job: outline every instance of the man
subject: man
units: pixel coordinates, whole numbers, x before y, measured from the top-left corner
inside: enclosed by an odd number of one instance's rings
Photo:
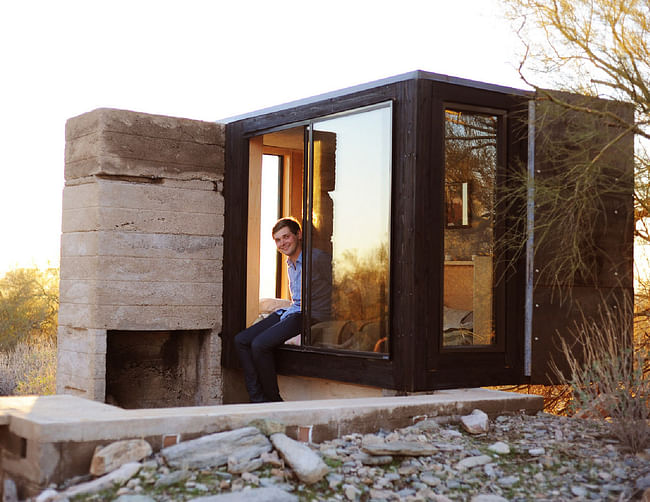
[[[288,309],[281,309],[236,335],[235,344],[244,371],[245,383],[251,402],[265,402],[282,401],[278,388],[274,357],[274,349],[302,331],[301,291],[302,281],[302,232],[299,222],[293,218],[282,218],[276,222],[272,230],[272,235],[278,251],[287,257],[289,284],[292,303]],[[322,251],[312,250],[311,319],[313,323],[328,319],[331,313],[331,263]]]

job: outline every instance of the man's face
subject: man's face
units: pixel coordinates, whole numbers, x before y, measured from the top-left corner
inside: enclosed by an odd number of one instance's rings
[[[284,226],[273,235],[274,241],[279,252],[295,260],[299,255],[301,248],[301,231],[296,234],[292,233],[289,227]]]

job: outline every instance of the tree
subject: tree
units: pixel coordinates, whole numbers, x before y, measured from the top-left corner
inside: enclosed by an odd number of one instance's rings
[[[639,217],[646,217],[650,210],[650,167],[647,144],[650,139],[650,0],[502,0],[509,9],[509,16],[516,24],[524,49],[519,68],[522,78],[539,92],[540,96],[567,109],[583,112],[619,124],[621,133],[601,150],[592,153],[592,162],[597,161],[604,152],[626,134],[633,133],[639,140],[636,145],[637,213]],[[544,91],[542,85],[579,94],[618,100],[632,104],[635,112],[633,117],[628,118],[610,110],[601,110],[575,104],[557,94]],[[637,233],[641,238],[650,239],[647,229],[642,226]],[[533,83],[533,76],[541,82]]]
[[[551,152],[563,168],[554,179],[537,180],[536,192],[537,202],[551,208],[547,216],[534,231],[541,242],[554,232],[565,239],[562,248],[568,253],[557,257],[552,265],[560,277],[589,275],[592,265],[593,236],[598,230],[593,225],[593,215],[602,209],[603,196],[616,195],[617,180],[607,169],[606,157],[616,156],[616,149],[636,135],[635,183],[635,210],[638,220],[643,222],[650,209],[650,164],[645,146],[650,137],[650,61],[649,36],[650,0],[502,0],[522,42],[522,56],[519,67],[523,80],[535,88],[544,115],[537,120],[563,122],[569,127],[573,144],[561,151]],[[575,99],[575,94],[614,100],[613,106],[591,106],[594,101]],[[617,131],[605,141],[594,141],[590,134],[606,128]],[[650,234],[641,224],[637,229],[637,236],[650,242]],[[616,102],[625,102],[633,107],[633,113],[626,106],[616,106]],[[587,229],[579,235],[571,230],[576,228]],[[600,143],[601,147],[594,150],[593,143]],[[547,91],[551,88],[568,93]]]
[[[58,269],[19,268],[8,272],[0,281],[0,350],[12,349],[19,341],[31,341],[37,338],[45,338],[54,339],[56,335],[59,297],[58,292]]]
[[[550,236],[550,228],[561,234],[567,254],[561,257],[575,275],[590,273],[590,230],[581,233],[586,242],[571,241],[579,235],[571,227],[584,229],[603,206],[599,194],[616,195],[617,179],[606,166],[619,145],[635,136],[635,213],[637,242],[650,244],[650,160],[648,154],[650,135],[650,0],[502,0],[524,45],[519,69],[522,78],[536,90],[544,115],[536,120],[556,120],[558,114],[579,119],[563,121],[572,140],[571,149],[555,153],[563,169],[534,187],[536,195],[541,192],[541,203],[550,208],[550,217],[540,223],[542,228],[535,228],[535,236]],[[586,356],[581,365],[573,353],[577,346],[564,345],[563,350],[571,366],[570,383],[578,400],[582,394],[594,402],[592,391],[601,394],[600,406],[618,423],[627,422],[644,425],[641,440],[627,441],[633,449],[642,448],[650,439],[648,428],[650,386],[648,380],[648,357],[650,317],[650,284],[647,278],[640,277],[635,298],[635,350],[623,353],[617,338],[630,316],[611,311],[604,301],[600,321],[585,319],[583,324],[576,326],[578,342]],[[600,141],[598,149],[587,135],[588,130],[609,129],[608,141]],[[568,93],[615,100],[611,106],[591,106],[592,101]],[[612,356],[621,359],[619,366],[612,364]],[[636,407],[620,408],[624,403],[634,403]],[[608,395],[604,383],[612,383]],[[548,87],[569,93],[547,91]],[[612,367],[622,368],[612,375]],[[578,130],[582,122],[589,125]],[[620,319],[615,323],[602,320]],[[554,225],[560,221],[560,231]]]

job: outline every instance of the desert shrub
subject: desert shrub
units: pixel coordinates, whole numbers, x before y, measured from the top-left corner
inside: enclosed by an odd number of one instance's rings
[[[55,393],[55,387],[57,352],[55,340],[48,338],[39,338],[31,342],[23,341],[19,342],[11,349],[4,351],[0,351],[0,395],[46,395]]]
[[[561,385],[543,385],[523,384],[521,385],[487,387],[489,388],[502,391],[537,395],[544,397],[544,412],[556,415],[567,416],[571,414],[572,392],[571,387],[565,384]]]
[[[59,274],[58,269],[52,268],[45,270],[35,268],[17,268],[6,273],[4,277],[0,278],[0,350],[7,350],[13,348],[19,341],[28,341],[38,338],[48,338],[53,340],[56,336],[59,298]]]
[[[621,333],[631,333],[634,320],[631,309],[618,305],[607,309],[603,304],[600,314],[593,318],[583,317],[574,330],[575,342],[569,342],[565,337],[560,340],[562,351],[568,362],[569,374],[565,376],[555,365],[555,372],[572,390],[572,409],[581,416],[607,420],[613,435],[626,447],[635,452],[643,450],[650,442],[650,380],[644,371],[648,358],[648,347],[644,344],[635,345],[633,337],[621,336]]]

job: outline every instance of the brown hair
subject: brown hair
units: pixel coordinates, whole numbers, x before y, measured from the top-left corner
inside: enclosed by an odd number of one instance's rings
[[[297,219],[293,217],[285,217],[278,220],[275,224],[272,229],[272,236],[276,234],[281,228],[288,227],[291,232],[296,235],[300,232],[301,226]]]

